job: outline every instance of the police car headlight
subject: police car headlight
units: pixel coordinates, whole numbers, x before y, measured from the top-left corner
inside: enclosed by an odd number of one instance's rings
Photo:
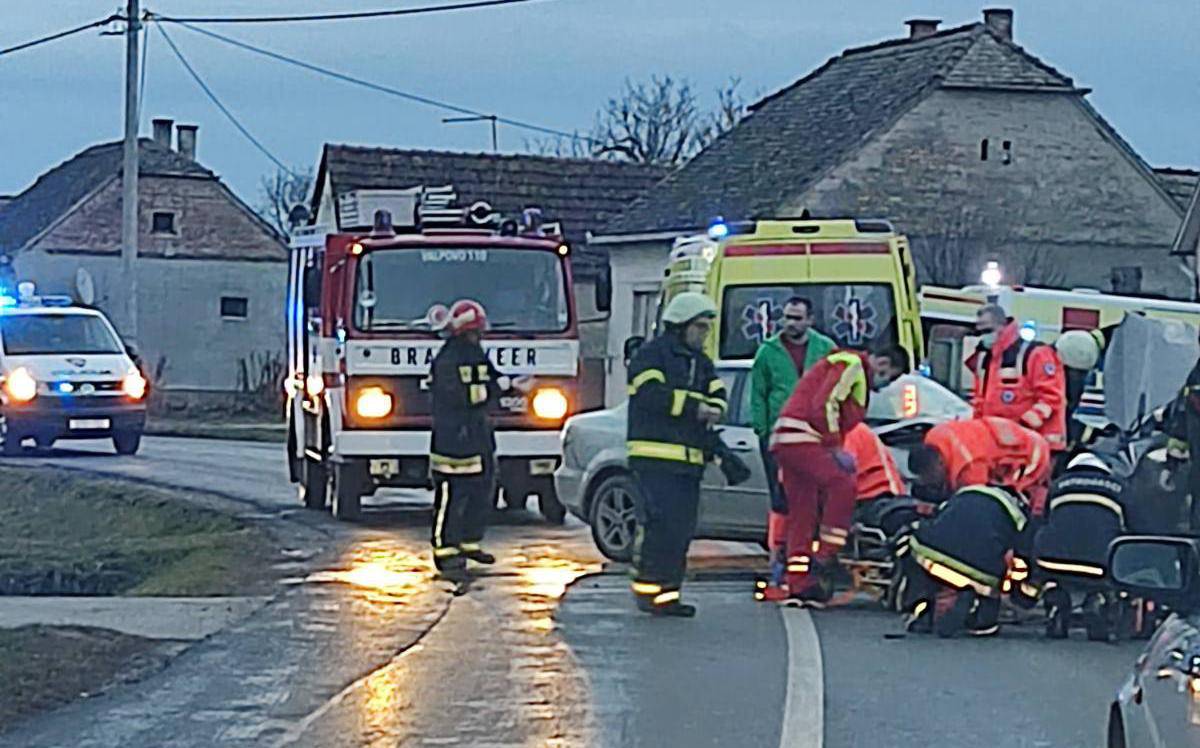
[[[537,418],[548,420],[560,420],[566,416],[569,408],[569,403],[567,397],[561,389],[552,387],[538,389],[534,394],[531,401],[532,411]]]
[[[140,400],[145,396],[147,388],[147,381],[138,371],[134,371],[127,374],[122,381],[122,390],[126,396],[134,400]]]
[[[377,385],[360,390],[355,400],[355,411],[360,417],[373,419],[384,418],[393,411],[393,397]]]
[[[19,367],[9,374],[4,385],[10,399],[19,403],[29,402],[36,397],[38,385],[36,380],[25,367]]]

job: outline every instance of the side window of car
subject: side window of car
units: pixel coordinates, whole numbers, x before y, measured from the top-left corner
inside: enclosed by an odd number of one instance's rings
[[[750,426],[751,408],[750,403],[749,370],[725,369],[718,371],[719,375],[725,383],[727,395],[729,399],[730,407],[722,421],[723,425],[746,427]]]

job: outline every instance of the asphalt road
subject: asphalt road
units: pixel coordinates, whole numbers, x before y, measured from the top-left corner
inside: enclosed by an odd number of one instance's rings
[[[148,437],[136,458],[116,457],[101,442],[31,455],[22,461],[109,474],[203,491],[239,514],[277,524],[313,553],[270,606],[192,648],[155,676],[75,704],[0,737],[0,744],[19,746],[289,746],[499,745],[508,746],[897,746],[1099,746],[1108,703],[1140,646],[1045,641],[1036,627],[1009,628],[997,639],[943,641],[924,637],[890,638],[899,621],[867,605],[819,612],[785,610],[752,602],[749,571],[760,561],[733,544],[697,543],[693,565],[702,575],[684,591],[702,610],[695,620],[657,620],[634,614],[622,568],[603,567],[582,524],[548,528],[529,513],[505,514],[488,536],[502,561],[460,598],[432,579],[427,560],[428,499],[420,492],[384,492],[362,525],[348,526],[299,508],[277,445]]]

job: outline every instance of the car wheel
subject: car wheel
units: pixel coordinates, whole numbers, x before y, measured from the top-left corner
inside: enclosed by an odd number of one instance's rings
[[[1119,705],[1114,703],[1110,709],[1107,731],[1107,740],[1106,744],[1108,748],[1126,748],[1127,744],[1123,720],[1123,716]]]
[[[330,471],[330,494],[332,501],[332,514],[337,520],[348,521],[358,520],[361,512],[361,500],[362,494],[355,465],[347,463],[335,463]]]
[[[44,451],[52,449],[57,439],[50,437],[39,437],[35,439],[35,443],[38,449]]]
[[[136,454],[140,446],[140,441],[143,434],[139,431],[120,431],[113,434],[112,440],[117,454],[127,456]]]
[[[302,465],[299,489],[299,497],[306,508],[314,510],[325,510],[328,498],[328,488],[329,480],[325,464],[306,457]]]
[[[637,526],[635,507],[639,497],[639,490],[632,476],[624,473],[607,477],[596,489],[590,508],[590,522],[593,539],[600,552],[613,561],[629,562],[633,557]]]

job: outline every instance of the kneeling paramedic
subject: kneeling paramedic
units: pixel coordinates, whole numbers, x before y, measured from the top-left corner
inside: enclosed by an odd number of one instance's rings
[[[514,381],[498,372],[486,355],[480,341],[488,325],[485,309],[475,301],[461,299],[450,308],[446,324],[449,338],[434,359],[431,372],[433,421],[430,467],[434,485],[434,507],[432,529],[433,556],[436,568],[449,578],[461,577],[468,560],[491,565],[496,559],[480,547],[493,501],[495,464],[495,440],[487,415],[487,407],[509,388],[527,389],[530,382],[524,379]]]
[[[772,585],[758,592],[759,599],[782,601],[791,599],[819,605],[830,599],[829,575],[837,553],[846,543],[855,504],[856,465],[844,448],[845,435],[864,421],[869,391],[881,389],[909,369],[908,353],[896,347],[869,354],[846,350],[829,354],[805,373],[781,411],[771,439],[771,450],[779,464],[784,492],[788,502],[786,542],[787,552],[786,586]]]
[[[910,611],[909,630],[926,631],[936,629],[939,636],[952,637],[965,630],[972,635],[985,636],[997,633],[1002,581],[1006,573],[1008,554],[1014,549],[1028,520],[1025,498],[1014,489],[996,486],[972,485],[959,489],[939,510],[936,516],[921,523],[909,539],[908,550],[899,557],[909,568],[903,598],[906,610]]]
[[[700,483],[712,445],[712,427],[721,419],[727,407],[726,387],[702,349],[716,315],[715,303],[702,293],[684,292],[673,298],[661,315],[666,331],[637,350],[630,363],[627,450],[629,463],[641,487],[642,499],[637,505],[638,535],[635,547],[633,592],[639,609],[653,614],[688,617],[695,616],[695,607],[681,602],[680,592],[686,569],[686,557],[697,520]]]

